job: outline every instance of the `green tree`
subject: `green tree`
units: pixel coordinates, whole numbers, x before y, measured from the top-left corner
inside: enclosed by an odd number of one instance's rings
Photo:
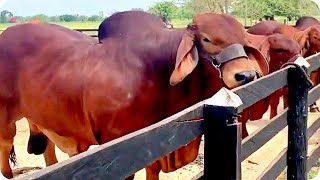
[[[47,15],[43,14],[39,14],[32,16],[31,19],[35,19],[40,18],[42,22],[48,22],[50,19]]]
[[[200,13],[208,12],[225,13],[229,14],[230,12],[232,3],[236,1],[234,0],[184,0],[184,3],[186,7],[190,9],[191,14],[194,15]]]
[[[184,6],[178,8],[177,12],[176,14],[177,18],[182,19],[191,19],[193,16],[192,10],[188,7],[184,5]]]
[[[59,16],[50,16],[49,19],[50,22],[59,22],[61,20]]]
[[[18,23],[19,22],[25,22],[25,17],[21,16],[15,16]]]
[[[10,11],[6,10],[2,10],[4,11],[1,11],[0,16],[0,22],[3,23],[7,23],[9,18],[12,17],[13,17],[13,15]]]
[[[271,15],[273,14],[272,11],[269,11],[269,8],[267,3],[266,0],[240,0],[234,3],[233,3],[232,7],[233,11],[232,14],[238,17],[243,18],[249,18],[251,25],[253,21],[264,17],[266,15]]]
[[[178,10],[178,8],[173,2],[165,1],[157,3],[152,7],[148,10],[148,12],[156,15],[160,17],[164,20],[172,20],[170,19],[175,18]]]
[[[320,11],[319,8],[316,3],[310,0],[303,0],[305,1],[301,1],[301,11],[302,15],[320,15]]]
[[[77,17],[77,21],[79,21],[83,22],[88,21],[88,16],[82,15],[81,15]]]
[[[234,9],[233,14],[237,16],[242,17],[244,16],[245,12],[247,12],[248,17],[253,19],[255,20],[261,18],[265,16],[282,16],[290,18],[292,18],[300,16],[299,14],[304,15],[318,15],[319,13],[319,9],[315,3],[310,0],[302,0],[304,1],[298,0],[255,0],[257,1],[251,0],[240,0],[238,1],[232,5],[233,11]]]
[[[60,17],[60,21],[68,22],[72,22],[77,20],[77,16],[75,15],[66,14],[64,15],[58,16]]]
[[[140,8],[132,8],[131,11],[144,11],[144,9]]]
[[[99,21],[100,20],[100,16],[96,15],[93,15],[89,17],[88,20],[89,21]]]
[[[98,21],[103,21],[105,19],[105,15],[104,15],[103,11],[101,11],[98,13],[99,19],[98,17]]]

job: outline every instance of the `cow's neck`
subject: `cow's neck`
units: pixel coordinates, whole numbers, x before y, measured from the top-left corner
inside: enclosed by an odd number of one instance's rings
[[[149,49],[145,49],[144,52],[148,51],[150,54],[155,59],[153,59],[156,63],[160,61],[162,61],[160,62],[167,61],[172,65],[176,64],[175,63],[178,47],[182,39],[182,37],[186,30],[184,29],[163,29],[153,34],[153,37],[148,38],[149,43],[153,45],[149,46],[146,46],[150,48]]]

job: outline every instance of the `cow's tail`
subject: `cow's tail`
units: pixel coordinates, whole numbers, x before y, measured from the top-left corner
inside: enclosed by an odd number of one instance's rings
[[[14,146],[12,146],[12,150],[11,148],[9,159],[11,163],[15,166],[17,165],[16,152],[15,154]]]

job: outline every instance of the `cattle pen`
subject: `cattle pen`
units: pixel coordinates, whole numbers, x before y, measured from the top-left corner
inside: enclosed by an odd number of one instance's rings
[[[208,105],[205,100],[155,124],[122,137],[75,156],[69,159],[19,179],[122,179],[138,171],[147,165],[165,155],[185,145],[203,133],[205,138],[204,171],[189,179],[241,179],[241,162],[253,154],[288,125],[288,147],[282,151],[278,155],[260,175],[258,179],[275,179],[288,167],[287,179],[306,179],[306,174],[320,157],[320,143],[307,155],[307,141],[320,127],[320,116],[307,125],[307,107],[320,98],[320,84],[309,90],[304,81],[303,76],[297,67],[288,66],[248,84],[232,90],[232,92],[238,95],[244,104],[236,108],[214,106]],[[263,127],[257,130],[241,141],[241,124],[232,121],[235,114],[239,113],[269,95],[288,85],[290,99],[289,107],[282,112]],[[320,53],[306,58],[310,66],[307,70],[308,73],[320,68]],[[200,116],[205,118],[195,121],[189,120]],[[79,29],[77,31],[97,31],[93,29],[87,30]],[[222,110],[226,113],[221,115]]]

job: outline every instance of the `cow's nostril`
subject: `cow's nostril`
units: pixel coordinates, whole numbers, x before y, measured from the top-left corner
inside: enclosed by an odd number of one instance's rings
[[[246,77],[245,74],[241,73],[237,73],[236,75],[235,73],[235,78],[237,81],[241,81],[245,80]]]
[[[235,77],[236,81],[241,82],[241,84],[245,84],[250,82],[253,81],[256,76],[256,72],[254,71],[246,71],[244,72],[243,72],[235,74]]]

